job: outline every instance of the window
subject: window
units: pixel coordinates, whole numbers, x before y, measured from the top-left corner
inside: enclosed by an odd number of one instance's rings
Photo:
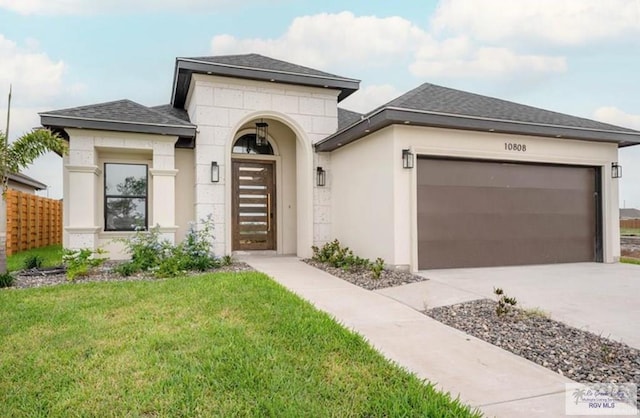
[[[147,229],[147,205],[148,185],[147,164],[125,164],[105,163],[104,178],[105,202],[105,231],[131,231],[142,228]]]
[[[257,146],[256,135],[254,134],[246,134],[241,137],[235,142],[233,147],[232,152],[238,154],[249,154],[254,155],[258,154],[263,155],[275,155],[272,147],[267,141],[267,144],[262,146]]]

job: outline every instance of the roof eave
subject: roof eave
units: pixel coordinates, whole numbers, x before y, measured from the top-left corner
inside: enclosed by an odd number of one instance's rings
[[[561,126],[547,125],[470,117],[459,115],[451,115],[395,108],[382,108],[377,112],[322,140],[315,145],[316,150],[321,152],[332,151],[376,131],[393,124],[400,124],[486,132],[549,137],[576,140],[617,143],[619,148],[640,144],[640,134],[584,129]]]
[[[246,67],[242,67],[177,58],[175,67],[171,103],[174,107],[183,108],[187,95],[192,73],[214,75],[272,82],[332,89],[339,90],[338,103],[358,90],[360,81],[354,79],[325,77],[316,75],[309,75]]]
[[[33,188],[36,190],[43,190],[47,189],[47,185],[36,180],[35,179],[27,178],[23,175],[18,175],[10,173],[7,176],[8,179],[16,183],[19,183]]]
[[[61,117],[53,115],[40,114],[41,122],[42,126],[49,128],[70,128],[89,129],[113,131],[152,134],[171,135],[188,138],[195,138],[196,134],[196,126],[171,126],[155,124],[131,123],[124,121],[110,121],[68,117]]]

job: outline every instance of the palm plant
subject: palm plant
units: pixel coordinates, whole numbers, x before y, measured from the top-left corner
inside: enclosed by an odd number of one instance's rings
[[[67,153],[67,145],[65,141],[56,134],[47,129],[36,129],[23,135],[11,143],[8,142],[6,134],[0,131],[0,176],[2,180],[2,197],[0,205],[0,273],[4,273],[7,271],[6,258],[6,221],[7,217],[6,192],[8,188],[8,175],[11,173],[18,173],[29,165],[39,157],[51,151],[55,152],[61,155]]]

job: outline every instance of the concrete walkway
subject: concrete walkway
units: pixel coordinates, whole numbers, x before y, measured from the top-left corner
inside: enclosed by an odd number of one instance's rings
[[[330,314],[339,322],[363,336],[386,357],[436,385],[439,389],[447,391],[473,407],[477,407],[488,416],[505,417],[560,417],[565,415],[565,384],[572,381],[529,361],[438,322],[387,296],[361,288],[305,264],[294,257],[246,256],[243,261],[272,277],[278,282],[318,308]]]

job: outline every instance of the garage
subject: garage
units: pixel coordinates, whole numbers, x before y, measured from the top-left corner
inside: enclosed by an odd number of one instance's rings
[[[417,162],[417,216],[418,238],[418,269],[478,267],[602,261],[602,231],[600,185],[600,167],[531,164],[490,161],[419,158]]]

